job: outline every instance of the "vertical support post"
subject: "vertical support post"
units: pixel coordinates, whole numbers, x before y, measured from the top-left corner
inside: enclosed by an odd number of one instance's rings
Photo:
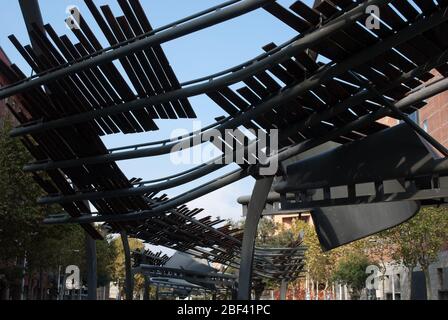
[[[395,283],[394,270],[392,270],[390,278],[391,284],[392,296],[392,300],[395,300]]]
[[[22,272],[21,287],[20,300],[22,301],[26,300],[25,297],[25,281],[27,262],[27,253],[25,250],[22,266]],[[58,288],[59,290],[59,287]]]
[[[144,275],[144,289],[143,300],[150,300],[150,280],[149,276]]]
[[[123,230],[121,233],[121,238],[123,246],[125,259],[125,277],[126,299],[129,300],[133,300],[133,277],[131,261],[131,257],[129,243],[128,239],[127,232]]]
[[[288,281],[284,280],[282,280],[280,290],[280,300],[283,301],[287,300]]]
[[[156,285],[156,289],[155,300],[158,301],[159,299],[159,295],[160,289],[159,284]]]
[[[88,289],[88,300],[97,300],[97,259],[96,242],[89,234],[85,233],[86,249],[87,273],[88,277],[87,281]]]
[[[343,291],[342,284],[339,284],[339,299],[337,300],[344,300],[343,297]]]
[[[256,181],[256,182],[248,208],[244,231],[242,246],[240,268],[239,272],[238,293],[238,300],[250,300],[253,260],[258,224],[265,206],[268,195],[271,189],[274,177],[267,177]]]

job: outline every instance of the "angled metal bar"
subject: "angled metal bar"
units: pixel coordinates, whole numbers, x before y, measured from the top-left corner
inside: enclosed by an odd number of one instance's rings
[[[228,20],[232,19],[259,8],[268,3],[276,1],[274,0],[241,0],[228,7],[225,7],[207,15],[171,28],[152,35],[148,37],[133,41],[128,44],[89,59],[54,71],[32,80],[0,90],[0,99],[5,98],[46,83],[74,73],[79,72],[91,67],[96,66],[124,57],[129,54],[141,51],[156,44],[160,44],[198,31]]]
[[[182,99],[212,91],[224,86],[231,85],[240,81],[247,77],[264,70],[268,67],[307,49],[325,39],[329,36],[354,23],[359,18],[365,15],[365,9],[371,4],[384,5],[388,1],[376,0],[368,0],[324,26],[296,41],[282,50],[271,55],[260,61],[256,62],[249,66],[221,78],[212,80],[207,83],[172,91],[163,95],[138,100],[123,104],[50,121],[16,128],[11,131],[11,136],[14,137],[43,131],[84,122],[110,115],[138,109],[151,105],[155,105],[174,100]],[[389,39],[374,46],[376,50],[366,50],[362,52],[365,57],[359,54],[353,59],[348,59],[357,65],[372,57],[385,51],[395,44],[403,43],[413,37],[417,33],[423,32],[448,19],[442,13],[438,12],[432,16],[417,22],[406,29],[400,32],[400,36],[391,37],[396,40]],[[272,102],[248,111],[222,127],[231,128],[237,127],[270,109],[276,103],[281,104],[276,100]],[[288,90],[289,95],[282,93],[279,98],[281,100],[294,98],[300,93],[319,83],[316,79],[319,75],[315,75],[312,80],[308,79],[300,85],[294,87],[295,90]],[[346,71],[338,71],[344,67],[335,66],[336,75]],[[329,79],[331,72],[324,70],[327,74],[325,79]],[[3,96],[0,90],[0,98]]]
[[[381,108],[381,109],[361,117],[343,127],[333,130],[323,137],[313,140],[308,140],[293,146],[292,146],[269,158],[264,165],[268,165],[272,161],[284,161],[306,151],[311,149],[328,141],[335,139],[340,136],[363,127],[375,121],[379,120],[392,114],[392,110],[385,108]],[[396,103],[395,106],[400,109],[403,109],[408,107],[448,90],[448,78],[447,78],[419,90],[409,95]]]
[[[386,107],[390,109],[393,115],[407,124],[417,133],[421,136],[435,148],[439,151],[446,157],[448,157],[448,149],[435,139],[418,125],[418,124],[411,120],[408,115],[407,115],[395,106],[392,102],[388,100],[380,93],[376,89],[370,82],[365,80],[359,75],[352,71],[350,73],[357,81],[360,85],[373,93]]]
[[[35,41],[33,37],[31,37],[31,33],[34,32],[35,25],[42,30],[44,29],[43,25],[43,21],[39,4],[38,0],[19,0],[19,3],[23,16],[28,33],[30,36],[31,44],[34,50],[38,50],[35,52],[40,56],[39,45]],[[33,70],[36,71],[38,70]]]
[[[255,248],[255,242],[259,221],[262,216],[262,212],[264,209],[269,192],[271,189],[274,178],[273,177],[269,177],[258,180],[255,185],[249,205],[248,212],[245,223],[241,254],[238,285],[238,300],[250,300],[252,284],[253,260]]]

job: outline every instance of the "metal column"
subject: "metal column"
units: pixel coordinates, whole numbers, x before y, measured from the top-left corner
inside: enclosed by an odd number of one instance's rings
[[[88,278],[87,280],[88,284],[88,300],[97,300],[97,259],[96,242],[89,234],[85,233],[86,249],[87,272]]]
[[[254,251],[258,225],[260,219],[265,206],[268,195],[271,189],[274,177],[267,177],[256,181],[255,185],[249,205],[245,224],[241,255],[241,260],[239,273],[238,292],[238,300],[250,300],[252,273]]]
[[[288,281],[284,280],[282,280],[280,290],[280,300],[284,301],[287,300]]]
[[[126,299],[129,300],[133,300],[133,285],[134,285],[132,268],[131,261],[131,256],[128,238],[126,230],[121,232],[121,237],[124,251],[125,261],[125,272],[126,280],[125,278]]]
[[[144,289],[143,300],[150,300],[150,277],[148,276],[144,276]]]

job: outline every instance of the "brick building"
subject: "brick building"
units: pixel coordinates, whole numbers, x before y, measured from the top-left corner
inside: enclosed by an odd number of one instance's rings
[[[4,120],[7,119],[14,122],[16,121],[15,119],[9,111],[6,104],[8,101],[11,105],[15,105],[14,99],[12,98],[8,98],[6,99],[0,99],[0,126],[1,126]],[[11,65],[11,62],[1,47],[0,48],[0,62],[1,64],[5,64],[9,66]],[[8,85],[8,82],[0,72],[0,88],[4,86]]]
[[[7,113],[7,109],[6,107],[5,100],[3,99],[1,100],[0,101],[0,119],[4,119]],[[6,64],[11,64],[10,60],[8,58],[2,48],[0,46],[0,60],[4,62]],[[0,87],[2,87],[6,85],[6,78],[5,80],[1,74],[0,75]]]
[[[410,116],[417,123],[439,142],[448,148],[448,90],[427,100],[427,105]],[[379,121],[392,127],[400,122],[398,120],[390,118],[385,118]],[[435,79],[431,81],[436,81],[440,75],[435,72]]]

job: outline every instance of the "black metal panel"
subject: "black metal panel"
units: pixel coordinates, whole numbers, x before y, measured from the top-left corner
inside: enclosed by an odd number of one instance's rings
[[[434,167],[437,156],[407,124],[402,124],[367,137],[362,140],[351,143],[309,159],[290,165],[287,169],[287,180],[276,185],[276,192],[285,193],[296,190],[303,190],[330,186],[351,185],[357,183],[379,181],[396,178],[405,178],[426,167]]]
[[[412,218],[419,210],[420,206],[417,202],[412,201],[385,203],[343,206],[323,208],[315,208],[312,212],[312,217],[321,246],[325,250],[330,250],[357,240],[396,226]]]

